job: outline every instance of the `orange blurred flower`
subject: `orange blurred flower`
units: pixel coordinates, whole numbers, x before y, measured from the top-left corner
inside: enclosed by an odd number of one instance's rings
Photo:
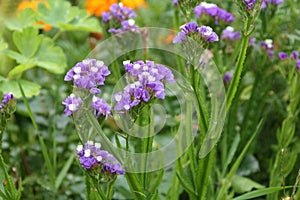
[[[31,1],[23,1],[19,4],[17,9],[18,11],[19,12],[24,9],[30,8],[35,11],[37,11],[37,7],[39,3],[43,3],[47,6],[49,6],[48,2],[47,2],[44,0],[35,0]],[[52,29],[52,26],[48,24],[44,23],[46,22],[44,22],[40,21],[36,23],[39,24],[40,24],[44,26],[43,30],[47,31]]]
[[[101,16],[103,12],[107,12],[112,4],[118,3],[118,1],[116,0],[87,0],[86,3],[86,8],[87,12],[91,15],[93,15],[93,14],[99,17]],[[146,6],[146,2],[143,0],[121,0],[124,6],[128,7],[133,9],[142,6]]]

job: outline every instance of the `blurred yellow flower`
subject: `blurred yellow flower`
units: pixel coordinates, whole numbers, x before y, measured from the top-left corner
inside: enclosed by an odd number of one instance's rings
[[[94,15],[99,17],[101,16],[103,12],[105,12],[109,11],[110,6],[115,3],[119,3],[118,2],[117,0],[87,0],[86,3],[86,9],[89,14],[91,15],[95,14]],[[128,7],[133,9],[142,6],[146,6],[146,2],[143,0],[121,0],[124,6]]]
[[[35,0],[33,1],[23,1],[19,4],[17,9],[18,11],[19,12],[24,9],[30,8],[35,11],[37,11],[37,7],[39,3],[43,3],[47,6],[49,6],[49,4],[44,0]],[[43,30],[47,31],[52,29],[52,26],[41,21],[37,22],[37,24],[40,24],[44,26]]]

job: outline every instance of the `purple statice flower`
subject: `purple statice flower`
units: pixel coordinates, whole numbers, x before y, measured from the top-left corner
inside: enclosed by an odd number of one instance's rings
[[[300,70],[300,59],[297,59],[296,66],[294,67],[298,70]]]
[[[173,0],[173,2],[174,6],[178,6],[178,0]]]
[[[274,54],[274,52],[275,51],[271,50],[267,52],[267,54],[270,59],[273,58]]]
[[[212,28],[208,26],[202,26],[198,28],[198,32],[200,33],[201,37],[205,39],[206,42],[214,42],[219,41],[219,39],[218,35],[214,32]]]
[[[99,61],[95,59],[86,59],[81,62],[77,63],[72,69],[68,71],[64,79],[66,81],[73,81],[75,86],[79,88],[82,88],[87,89],[93,94],[100,94],[102,90],[98,89],[98,86],[104,85],[105,77],[109,75],[110,73],[107,66],[104,65],[103,61]]]
[[[114,110],[123,111],[128,111],[135,106],[143,102],[146,103],[152,98],[165,99],[165,83],[174,83],[175,81],[172,71],[165,66],[160,64],[156,64],[152,61],[137,61],[132,63],[130,60],[123,62],[126,72],[127,79],[133,81],[124,88],[123,92],[118,92],[114,95],[114,99],[116,103]]]
[[[252,37],[250,37],[249,40],[249,44],[247,45],[251,46],[255,46],[256,44],[256,38]]]
[[[68,116],[69,116],[76,112],[82,104],[82,99],[79,97],[77,97],[73,94],[72,94],[66,98],[62,103],[66,107],[64,111],[65,115]]]
[[[298,58],[298,52],[294,50],[295,51],[292,51],[291,57],[294,61],[295,60]]]
[[[125,173],[121,165],[117,162],[118,161],[114,158],[115,157],[106,151],[101,149],[101,144],[99,143],[94,143],[93,141],[89,141],[83,145],[78,145],[77,148],[77,154],[79,158],[79,161],[82,167],[95,175],[101,174],[105,177],[119,175],[125,174]]]
[[[220,8],[215,4],[203,2],[202,1],[199,5],[194,8],[194,12],[197,18],[198,18],[203,14],[205,14],[214,17],[216,21],[216,23],[218,23],[218,19],[220,19],[226,22],[227,23],[233,22],[235,19],[235,17],[230,13],[225,10],[224,10]]]
[[[263,0],[261,7],[263,9],[265,9],[267,7],[267,3],[271,3],[277,5],[278,5],[284,2],[284,0]]]
[[[246,9],[249,10],[251,10],[254,6],[256,2],[256,0],[243,0],[243,1],[246,5]]]
[[[223,81],[227,84],[231,81],[232,77],[232,73],[228,71],[228,72],[225,73],[223,77]]]
[[[289,58],[288,54],[284,52],[279,52],[278,54],[278,58],[281,60],[285,60]]]
[[[101,114],[102,115],[106,116],[106,118],[111,115],[111,107],[102,99],[96,96],[93,96],[92,100],[91,107],[93,110],[94,115],[98,118]]]
[[[230,26],[226,27],[222,32],[222,38],[230,40],[238,40],[242,37],[241,36],[240,32],[236,31],[234,31],[234,28]]]
[[[211,27],[207,26],[204,26],[198,27],[198,24],[194,22],[190,22],[180,26],[180,32],[174,37],[173,42],[174,43],[182,43],[186,42],[187,36],[196,36],[193,38],[197,39],[198,35],[199,36],[205,40],[207,42],[214,42],[219,40],[218,35],[213,31]]]
[[[6,93],[8,94],[4,94],[2,102],[0,105],[0,111],[4,109],[10,102],[14,101],[14,97],[13,93]]]
[[[112,4],[110,8],[110,12],[106,12],[102,13],[102,19],[104,23],[113,22],[114,26],[108,30],[110,33],[117,34],[123,33],[129,31],[135,32],[139,28],[135,23],[134,19],[136,16],[135,12],[130,8],[126,7],[121,3],[117,4]]]
[[[265,40],[260,43],[262,48],[267,51],[275,49],[274,48],[274,47],[272,39],[267,39]]]

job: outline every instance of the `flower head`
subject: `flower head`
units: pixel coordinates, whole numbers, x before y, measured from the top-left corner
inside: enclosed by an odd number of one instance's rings
[[[272,4],[278,5],[284,2],[284,0],[263,0],[261,8],[263,9],[267,7],[267,3],[271,3]]]
[[[296,60],[298,57],[298,52],[294,50],[293,52],[292,50],[292,56],[291,54],[292,59]]]
[[[119,92],[114,95],[114,100],[116,101],[115,110],[123,111],[127,111],[139,104],[143,102],[148,102],[151,98],[155,98],[164,99],[165,97],[165,83],[171,83],[175,82],[174,76],[171,70],[165,66],[160,64],[156,64],[152,61],[137,61],[133,63],[130,61],[125,61],[123,62],[127,75],[127,79],[133,81],[125,87],[123,92]]]
[[[225,73],[223,77],[223,81],[227,84],[231,81],[232,77],[232,73],[228,71],[228,72]]]
[[[203,2],[202,1],[199,5],[194,8],[194,12],[197,18],[204,14],[214,17],[216,21],[216,23],[218,23],[218,19],[220,19],[227,23],[233,22],[235,19],[235,17],[230,13],[225,10],[224,10],[220,8],[215,4]]]
[[[97,87],[104,85],[105,77],[109,75],[110,73],[107,66],[106,67],[102,61],[98,61],[95,59],[86,59],[81,62],[77,63],[72,69],[68,71],[64,79],[66,81],[73,81],[75,86],[79,88],[82,88],[87,89],[93,94],[97,94],[101,93],[101,90]]]
[[[73,94],[72,94],[66,98],[62,103],[66,108],[65,108],[64,112],[66,116],[68,116],[74,114],[79,108],[82,104],[82,99],[79,97],[77,97]]]
[[[243,0],[243,1],[246,5],[246,9],[249,10],[251,10],[254,6],[256,2],[256,0]]]
[[[82,167],[90,172],[95,175],[101,174],[102,176],[107,178],[111,177],[111,178],[116,176],[117,175],[121,175],[125,173],[121,165],[117,161],[114,157],[114,156],[109,153],[106,151],[101,149],[101,144],[99,143],[95,143],[92,141],[88,141],[86,144],[77,146],[77,154],[79,158],[79,161]]]
[[[91,107],[93,110],[95,116],[98,117],[101,115],[103,115],[107,117],[111,115],[111,111],[110,113],[111,108],[104,100],[96,96],[93,96],[92,101]]]
[[[0,105],[0,111],[3,110],[3,109],[11,104],[14,104],[14,97],[13,93],[6,93],[8,94],[4,94],[2,102]]]
[[[279,51],[278,56],[280,60],[285,60],[289,58],[288,54],[284,52],[280,52]]]
[[[294,67],[298,70],[300,70],[300,59],[297,59],[296,66]]]
[[[219,40],[218,35],[214,32],[212,28],[208,26],[204,26],[198,27],[198,24],[194,22],[190,22],[180,26],[180,30],[181,30],[173,40],[173,43],[184,43],[186,40],[187,36],[193,36],[194,39],[202,38],[207,42],[215,42]]]
[[[230,26],[226,27],[222,32],[222,38],[230,40],[239,40],[241,36],[240,32],[236,31],[234,31],[234,28]]]

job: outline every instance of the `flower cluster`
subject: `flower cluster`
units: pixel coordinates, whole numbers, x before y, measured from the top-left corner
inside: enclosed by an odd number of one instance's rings
[[[242,37],[241,36],[240,32],[236,31],[234,31],[234,28],[230,26],[226,27],[222,32],[222,38],[230,40],[238,40]]]
[[[218,19],[220,19],[226,22],[227,23],[233,22],[235,19],[235,17],[230,13],[225,10],[224,10],[220,8],[215,4],[203,2],[202,1],[199,5],[194,8],[194,12],[197,18],[198,18],[203,14],[205,14],[214,17],[216,21],[216,23],[218,23]]]
[[[101,144],[99,143],[95,143],[92,141],[88,141],[86,144],[77,146],[77,154],[79,158],[79,161],[82,167],[87,170],[94,175],[102,175],[107,178],[112,176],[125,174],[125,173],[120,163],[118,163],[114,156],[109,153],[106,151],[101,149]]]
[[[290,58],[293,60],[296,60],[296,65],[295,67],[297,70],[300,69],[300,59],[298,58],[298,54],[299,55],[297,51],[293,50],[295,51],[292,51],[291,55],[289,57],[288,53],[282,51],[278,53],[278,56],[279,60],[286,60]]]
[[[251,10],[254,6],[256,2],[256,0],[243,0],[243,1],[246,5],[246,9],[249,10]]]
[[[115,4],[119,1],[115,0],[87,0],[86,3],[86,9],[88,13],[92,15],[93,14],[99,17],[101,16],[103,12],[108,12],[110,7],[113,4]],[[143,0],[121,0],[121,4],[122,2],[124,6],[134,9],[134,8],[142,6],[146,6],[146,2]]]
[[[9,94],[4,94],[4,96],[1,104],[0,105],[0,111],[4,109],[8,104],[14,100],[14,95],[11,93],[7,93]]]
[[[148,102],[152,98],[156,97],[154,98],[165,99],[165,82],[171,83],[175,82],[174,76],[170,69],[165,66],[160,64],[156,64],[152,61],[137,61],[133,63],[129,60],[123,62],[125,68],[127,73],[127,79],[134,83],[130,83],[125,87],[123,92],[118,92],[114,95],[114,99],[116,102],[114,109],[120,111],[127,111],[139,104],[143,102]]]
[[[219,39],[218,35],[214,32],[212,28],[208,26],[204,26],[198,27],[198,24],[194,22],[188,22],[190,23],[185,24],[180,27],[180,31],[181,30],[173,40],[173,43],[181,43],[186,42],[187,38],[187,36],[194,36],[194,40],[195,38],[197,40],[199,36],[205,40],[207,42],[215,42],[219,40]]]
[[[139,26],[135,25],[135,21],[134,19],[136,16],[135,12],[130,8],[123,6],[122,2],[118,4],[112,4],[110,7],[110,12],[103,12],[102,15],[102,19],[104,23],[106,23],[110,22],[115,23],[116,26],[118,26],[118,28],[110,28],[108,31],[114,34],[117,34],[129,31],[135,32],[138,28],[138,27]]]
[[[98,61],[95,59],[86,59],[81,62],[77,63],[72,69],[68,71],[64,79],[66,81],[73,81],[75,87],[80,88],[86,90],[93,95],[91,106],[93,110],[96,117],[98,117],[101,115],[105,115],[107,118],[110,114],[110,107],[105,101],[95,95],[102,93],[98,87],[104,85],[105,78],[110,74],[108,67],[104,65],[103,61]],[[66,107],[64,113],[68,116],[76,112],[82,104],[83,102],[81,98],[74,95],[76,94],[71,94],[62,104]]]
[[[277,5],[278,5],[284,2],[284,0],[263,0],[261,8],[263,9],[267,7],[267,3],[271,3]]]
[[[263,41],[260,43],[260,44],[263,49],[267,51],[268,56],[271,58],[274,56],[274,49],[273,40],[271,39],[267,39]]]

